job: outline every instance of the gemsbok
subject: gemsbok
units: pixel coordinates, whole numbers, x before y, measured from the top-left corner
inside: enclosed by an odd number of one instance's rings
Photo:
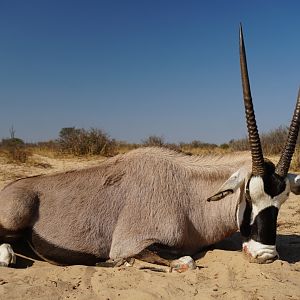
[[[229,236],[239,230],[244,239],[242,247],[250,261],[261,263],[271,262],[279,256],[276,250],[276,227],[278,211],[291,192],[300,194],[300,176],[288,172],[296,144],[299,129],[300,97],[299,93],[286,144],[277,165],[264,158],[257,128],[250,90],[242,28],[240,27],[239,42],[242,85],[251,156],[189,156],[162,148],[142,148],[108,159],[96,167],[56,174],[24,178],[8,184],[0,193],[0,240],[4,242],[7,236],[22,236],[26,238],[35,252],[47,261],[62,264],[94,264],[99,261],[125,259],[136,257],[151,246],[175,253],[178,257],[182,255],[193,255],[202,248],[215,243]],[[5,267],[15,262],[15,255],[10,245],[6,243],[0,246],[0,264]]]

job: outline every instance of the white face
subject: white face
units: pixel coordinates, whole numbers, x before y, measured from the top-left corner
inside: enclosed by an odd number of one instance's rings
[[[265,192],[264,187],[264,183],[261,177],[253,177],[250,181],[249,186],[249,190],[252,202],[252,207],[251,224],[252,224],[257,215],[263,210],[267,208],[268,207],[273,206],[279,209],[280,209],[281,205],[288,199],[290,191],[290,184],[288,179],[285,179],[285,187],[284,191],[277,195],[273,197],[272,197]]]

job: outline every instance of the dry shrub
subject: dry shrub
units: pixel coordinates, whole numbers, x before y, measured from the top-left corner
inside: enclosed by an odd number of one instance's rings
[[[118,154],[122,154],[126,153],[130,151],[138,148],[142,146],[139,144],[134,143],[130,143],[123,141],[117,141],[116,144],[116,151]]]
[[[270,132],[260,134],[260,138],[263,150],[265,155],[276,155],[280,154],[284,146],[288,133],[288,128],[286,127],[280,126],[279,128],[269,131]],[[237,140],[233,140],[229,141],[229,147],[234,151],[241,151],[250,150],[249,146],[248,139],[246,136],[245,138]]]
[[[61,151],[60,150],[59,144],[58,141],[54,140],[50,140],[48,141],[40,142],[33,144],[28,145],[28,148],[34,153],[40,155],[49,157],[54,158],[58,157]]]
[[[298,147],[297,147],[294,153],[293,158],[291,164],[291,169],[295,171],[299,171],[300,169],[300,148]]]
[[[7,157],[9,161],[9,162],[20,163],[26,163],[28,159],[31,155],[30,151],[26,149],[24,141],[18,138],[12,138],[8,139],[2,139],[1,145],[1,149],[5,152]]]
[[[142,141],[143,146],[150,147],[164,147],[165,145],[165,139],[161,136],[152,135],[147,138],[143,140]]]
[[[219,147],[215,144],[207,143],[197,140],[195,140],[190,143],[185,143],[181,142],[179,145],[181,151],[187,154],[192,155],[199,155],[215,153],[218,148]]]
[[[17,148],[13,149],[13,148],[8,151],[8,157],[10,161],[19,163],[23,163],[27,162],[29,155],[30,155],[28,151],[24,148]]]
[[[59,134],[59,141],[58,139],[59,149],[64,153],[68,153],[76,156],[89,155],[96,155],[111,156],[115,155],[116,146],[116,142],[114,139],[110,139],[108,135],[100,129],[92,128],[89,130],[82,129],[78,129],[74,127],[70,127],[66,128],[62,128]]]

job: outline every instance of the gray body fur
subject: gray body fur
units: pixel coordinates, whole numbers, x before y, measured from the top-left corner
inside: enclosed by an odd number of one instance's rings
[[[238,230],[236,212],[242,189],[218,202],[210,202],[206,201],[230,176],[233,172],[243,166],[251,169],[251,159],[244,156],[214,156],[194,157],[159,148],[142,148],[108,159],[96,167],[52,175],[32,177],[19,180],[8,185],[0,192],[0,238],[8,234],[24,232],[38,253],[42,256],[52,261],[69,264],[80,263],[92,264],[94,259],[123,258],[134,256],[150,245],[156,243],[170,247],[180,254],[191,255],[201,248],[219,241]]]

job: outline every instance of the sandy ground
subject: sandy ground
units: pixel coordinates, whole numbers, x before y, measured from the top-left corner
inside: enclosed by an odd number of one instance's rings
[[[72,266],[64,267],[56,266],[34,259],[33,255],[23,249],[16,248],[18,264],[16,268],[0,268],[0,299],[252,299],[300,299],[300,198],[292,195],[288,201],[284,204],[280,212],[278,224],[278,249],[281,259],[270,264],[264,265],[249,263],[245,260],[241,252],[241,241],[238,233],[212,248],[200,253],[196,262],[199,269],[188,271],[184,273],[165,273],[138,269],[146,263],[138,261],[131,267],[106,268],[100,267]],[[41,156],[34,156],[31,165],[21,165],[7,164],[4,158],[0,157],[0,188],[14,179],[25,176],[79,168],[99,163],[100,159],[89,160],[55,159],[46,158]]]

